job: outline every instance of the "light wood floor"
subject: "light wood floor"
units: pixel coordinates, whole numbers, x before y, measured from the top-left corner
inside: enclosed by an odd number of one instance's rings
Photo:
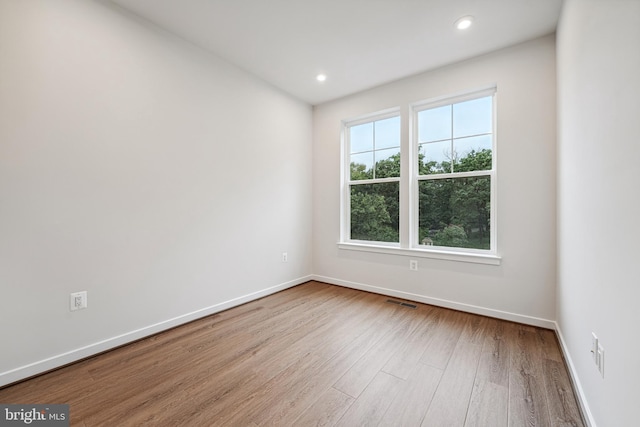
[[[314,426],[318,425],[359,426],[560,426],[579,426],[583,425],[556,338],[552,331],[415,303],[416,309],[387,302],[388,297],[315,282],[311,282],[188,324],[18,384],[0,390],[0,403],[70,403],[71,425],[76,426]]]

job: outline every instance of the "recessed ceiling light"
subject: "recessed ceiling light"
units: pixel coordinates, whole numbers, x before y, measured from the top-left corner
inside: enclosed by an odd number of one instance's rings
[[[473,21],[473,17],[471,16],[465,16],[460,18],[455,22],[455,24],[456,28],[460,30],[464,30],[468,28],[472,25]]]
[[[327,77],[325,74],[319,74],[316,76],[316,80],[320,82],[322,82],[326,81]]]

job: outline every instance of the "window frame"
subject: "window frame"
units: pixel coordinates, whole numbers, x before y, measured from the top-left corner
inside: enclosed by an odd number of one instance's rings
[[[350,206],[351,198],[351,186],[383,183],[392,182],[398,182],[398,197],[401,198],[402,188],[402,169],[399,177],[379,178],[375,178],[363,180],[351,180],[351,147],[349,135],[350,135],[349,129],[356,126],[379,121],[391,118],[398,117],[400,121],[399,147],[401,159],[401,165],[403,156],[402,143],[402,117],[400,108],[392,108],[369,114],[352,119],[342,121],[341,141],[342,149],[341,164],[342,162],[341,177],[342,188],[341,191],[342,196],[341,201],[341,220],[340,243],[345,243],[359,245],[372,245],[378,247],[400,247],[401,235],[399,235],[399,242],[390,242],[374,241],[351,239],[351,210]],[[402,213],[400,212],[399,222],[402,223]],[[400,199],[399,204],[402,203]]]
[[[341,142],[341,174],[340,239],[338,249],[455,261],[494,265],[500,265],[502,257],[498,254],[497,227],[497,140],[497,85],[491,85],[474,90],[423,100],[409,104],[408,109],[392,108],[342,121]],[[490,186],[490,250],[482,249],[419,245],[419,183],[425,178],[420,178],[418,160],[419,147],[418,130],[418,113],[425,110],[472,100],[492,96],[492,170],[446,173],[428,179],[447,179],[474,176],[489,176],[491,181]],[[355,240],[350,239],[351,222],[350,201],[351,186],[350,171],[350,149],[348,137],[348,131],[350,127],[396,116],[400,117],[400,139],[401,173],[399,178],[388,178],[365,180],[369,183],[399,180],[400,224],[399,243]]]
[[[460,253],[465,253],[494,256],[497,254],[497,247],[496,183],[497,155],[496,144],[497,140],[496,133],[496,86],[455,95],[431,99],[414,103],[410,105],[411,122],[415,125],[411,126],[411,156],[410,160],[411,180],[411,195],[409,199],[411,215],[410,226],[410,247],[414,249]],[[452,105],[486,97],[492,97],[492,121],[491,125],[492,145],[492,166],[490,170],[482,170],[462,172],[453,172],[430,175],[419,175],[418,157],[420,142],[419,137],[418,114],[423,111],[445,106]],[[451,179],[488,176],[490,180],[490,250],[482,249],[451,247],[435,247],[434,249],[426,248],[419,243],[419,185],[421,181],[445,179]],[[450,138],[454,140],[453,133]]]

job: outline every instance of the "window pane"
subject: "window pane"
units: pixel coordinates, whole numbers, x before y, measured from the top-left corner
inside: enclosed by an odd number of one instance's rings
[[[491,178],[487,176],[462,178],[429,180],[419,181],[419,244],[428,245],[463,248],[490,249],[490,202]]]
[[[455,104],[453,106],[453,117],[454,127],[453,138],[483,134],[492,132],[492,97],[491,96]]]
[[[366,152],[368,153],[355,154],[351,155],[350,170],[351,170],[350,177],[351,180],[373,179],[373,171],[374,159],[373,152]]]
[[[350,233],[351,239],[358,240],[389,242],[399,242],[399,182],[394,182],[372,184],[352,185],[350,189],[351,195],[351,204],[350,208],[351,220],[351,228]]]
[[[400,147],[397,148],[379,150],[375,151],[375,159],[376,163],[375,170],[375,178],[379,178],[400,177]]]
[[[451,141],[447,140],[447,141],[434,142],[420,145],[418,158],[419,164],[419,174],[424,175],[438,173],[451,173]]]
[[[349,140],[350,144],[350,153],[354,153],[373,150],[373,122],[367,123],[361,125],[353,126],[349,128],[350,132]]]
[[[375,150],[400,146],[400,116],[390,118],[378,121],[375,122]]]
[[[456,161],[454,165],[454,172],[458,172],[484,170],[490,170],[492,167],[492,135],[485,135],[483,136],[466,138],[454,140],[454,151],[456,155]]]
[[[421,111],[418,114],[418,134],[419,142],[428,142],[442,140],[451,138],[451,105],[447,105],[442,107]]]

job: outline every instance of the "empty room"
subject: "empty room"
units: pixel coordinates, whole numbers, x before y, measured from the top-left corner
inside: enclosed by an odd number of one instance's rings
[[[357,426],[635,426],[640,372],[638,335],[640,284],[634,265],[640,255],[640,162],[640,0],[273,0],[0,0],[0,425],[119,426]]]

